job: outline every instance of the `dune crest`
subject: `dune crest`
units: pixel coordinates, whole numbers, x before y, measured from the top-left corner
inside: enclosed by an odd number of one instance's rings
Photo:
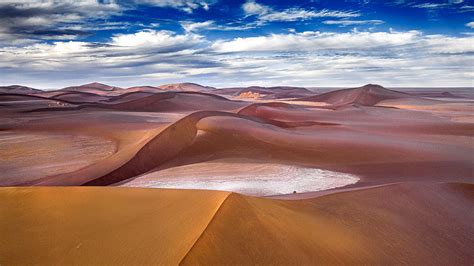
[[[464,211],[474,203],[474,185],[447,183],[405,183],[333,194],[306,200],[290,201],[250,197],[228,192],[156,189],[112,188],[65,188],[0,188],[0,234],[0,262],[8,264],[56,264],[60,263],[101,264],[110,262],[140,264],[266,264],[384,264],[391,263],[468,265],[474,260],[471,248],[474,243],[473,232],[474,213]]]
[[[366,106],[372,106],[384,100],[393,99],[407,98],[411,98],[414,96],[404,93],[387,89],[379,85],[373,84],[368,84],[361,87],[334,91],[322,94],[316,96],[312,96],[300,99],[304,101],[312,101],[325,102],[337,106],[341,106],[351,104],[356,104]]]

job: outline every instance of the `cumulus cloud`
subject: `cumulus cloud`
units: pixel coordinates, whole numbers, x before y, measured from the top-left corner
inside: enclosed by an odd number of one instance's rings
[[[344,33],[332,32],[296,32],[212,41],[191,31],[180,34],[168,31],[143,30],[133,33],[115,35],[105,42],[58,41],[53,43],[30,44],[22,47],[8,47],[0,50],[0,69],[3,83],[16,83],[20,80],[51,87],[60,82],[79,83],[97,80],[118,85],[134,85],[138,83],[154,85],[185,80],[217,86],[244,85],[256,84],[261,85],[338,86],[357,83],[376,82],[389,86],[417,85],[464,86],[471,84],[472,78],[471,68],[474,57],[473,36],[459,37],[440,35],[426,35],[419,31],[355,32]]]
[[[470,22],[465,25],[470,28],[474,28],[474,22]]]
[[[252,0],[243,3],[242,8],[247,16],[257,16],[259,20],[263,22],[278,21],[292,21],[307,20],[315,18],[319,18],[332,17],[338,18],[357,17],[361,15],[357,12],[351,11],[341,11],[324,9],[319,11],[302,9],[303,8],[291,8],[280,11],[275,10],[272,8],[258,3]]]

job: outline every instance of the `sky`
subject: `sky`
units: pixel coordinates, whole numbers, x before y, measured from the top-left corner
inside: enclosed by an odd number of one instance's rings
[[[375,83],[390,87],[415,87],[474,86],[474,0],[415,1],[405,0],[317,0],[299,1],[241,0],[49,0],[0,0],[0,85],[20,84],[42,89],[50,89],[93,82],[100,82],[116,86],[159,85],[168,83],[191,82],[218,87],[247,86],[253,85],[266,86],[344,87]]]

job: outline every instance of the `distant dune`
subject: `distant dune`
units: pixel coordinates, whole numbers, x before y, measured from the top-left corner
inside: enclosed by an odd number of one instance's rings
[[[175,84],[168,84],[159,86],[160,89],[171,91],[191,91],[195,92],[212,91],[216,89],[214,87],[204,86],[198,84],[192,83],[179,83]]]
[[[35,89],[30,87],[17,85],[12,85],[8,86],[0,86],[0,93],[17,94],[30,94],[42,92],[41,90]]]
[[[373,84],[369,84],[362,87],[356,88],[339,90],[326,93],[320,95],[303,98],[300,100],[307,101],[316,101],[325,102],[333,105],[340,106],[350,104],[356,104],[366,106],[372,106],[376,104],[381,101],[390,99],[410,98],[414,96],[408,94],[390,90],[378,85]]]
[[[265,87],[251,86],[253,87],[239,88],[223,88],[216,91],[218,93],[222,95],[226,95],[239,96],[247,94],[259,95],[258,98],[269,99],[296,98],[298,97],[302,97],[313,94],[308,89],[299,87]]]

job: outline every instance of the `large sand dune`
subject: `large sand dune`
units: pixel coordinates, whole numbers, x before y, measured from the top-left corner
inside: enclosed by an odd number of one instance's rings
[[[430,184],[406,183],[341,193],[301,201],[288,201],[256,198],[222,192],[117,188],[0,188],[0,233],[0,263],[5,264],[160,264],[267,264],[441,264],[470,265],[474,260],[474,255],[471,248],[474,244],[473,231],[474,217],[472,212],[466,212],[474,202],[474,190],[472,185],[454,184]]]
[[[474,262],[473,239],[474,130],[473,95],[469,90],[411,88],[401,91],[371,85],[316,94],[314,89],[287,87],[257,87],[218,89],[191,83],[133,87],[125,89],[98,83],[92,83],[45,92],[19,86],[4,87],[0,91],[0,186],[63,186],[57,188],[0,188],[0,264],[276,264],[442,264],[469,265]],[[138,188],[109,187],[63,187],[64,186],[126,186]],[[201,189],[227,190],[227,192],[205,191]],[[202,190],[163,189],[159,188],[185,188]]]

